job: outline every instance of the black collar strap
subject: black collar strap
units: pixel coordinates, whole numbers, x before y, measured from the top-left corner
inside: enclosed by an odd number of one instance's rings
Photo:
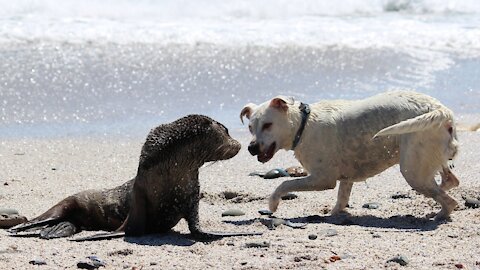
[[[299,107],[300,110],[302,114],[302,117],[301,124],[295,136],[291,150],[294,150],[298,144],[300,140],[307,121],[308,117],[310,113],[310,108],[308,104],[302,103],[301,103]]]

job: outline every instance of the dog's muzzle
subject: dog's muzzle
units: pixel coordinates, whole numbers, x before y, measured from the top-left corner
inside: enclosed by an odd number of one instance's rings
[[[259,145],[255,142],[251,142],[248,147],[248,150],[252,156],[258,155],[260,150],[259,149]]]

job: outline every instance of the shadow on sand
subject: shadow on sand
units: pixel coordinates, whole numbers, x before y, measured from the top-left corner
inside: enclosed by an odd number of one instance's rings
[[[386,218],[378,217],[370,215],[358,216],[351,216],[347,214],[341,214],[343,215],[329,216],[324,216],[314,215],[302,217],[290,218],[286,218],[284,219],[294,223],[318,224],[323,223],[335,225],[346,226],[354,225],[371,228],[376,228],[391,229],[404,230],[431,231],[437,229],[441,222],[437,222],[426,218],[420,218],[410,215],[397,215]],[[257,221],[262,222],[262,217],[253,219],[233,221],[224,221],[224,222],[240,226],[246,225],[250,225]]]
[[[172,231],[164,234],[155,234],[137,237],[124,237],[125,242],[148,246],[161,246],[165,245],[186,246],[190,246],[196,243],[196,241],[189,238],[191,234],[183,234],[176,232]]]

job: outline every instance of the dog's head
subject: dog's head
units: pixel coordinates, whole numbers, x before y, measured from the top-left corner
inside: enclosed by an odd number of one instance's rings
[[[243,118],[245,115],[249,120],[249,130],[253,137],[253,138],[248,147],[248,151],[254,156],[257,155],[258,161],[264,163],[270,160],[279,149],[284,149],[290,145],[293,137],[292,124],[289,115],[289,111],[294,102],[292,97],[278,96],[267,102],[257,105],[250,103],[244,106],[240,114],[240,118],[243,124]]]

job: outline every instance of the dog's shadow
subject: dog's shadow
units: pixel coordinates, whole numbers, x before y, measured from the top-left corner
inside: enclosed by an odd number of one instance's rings
[[[440,223],[426,218],[421,218],[410,215],[397,215],[386,218],[369,215],[357,216],[353,216],[346,214],[340,214],[342,215],[328,216],[321,216],[315,215],[288,219],[292,222],[305,223],[326,223],[334,225],[339,225],[346,226],[355,225],[370,228],[394,229],[403,230],[431,231],[437,229]]]
[[[440,223],[426,218],[421,218],[410,215],[398,215],[385,218],[370,215],[358,216],[353,216],[346,214],[340,214],[342,215],[328,216],[323,216],[315,215],[291,218],[284,218],[293,223],[318,224],[323,223],[342,226],[348,226],[353,225],[371,228],[393,229],[402,230],[431,231],[437,229]],[[255,222],[260,221],[261,223],[261,218],[256,218],[254,219],[231,221],[224,221],[224,222],[240,226],[245,225],[250,225]]]

